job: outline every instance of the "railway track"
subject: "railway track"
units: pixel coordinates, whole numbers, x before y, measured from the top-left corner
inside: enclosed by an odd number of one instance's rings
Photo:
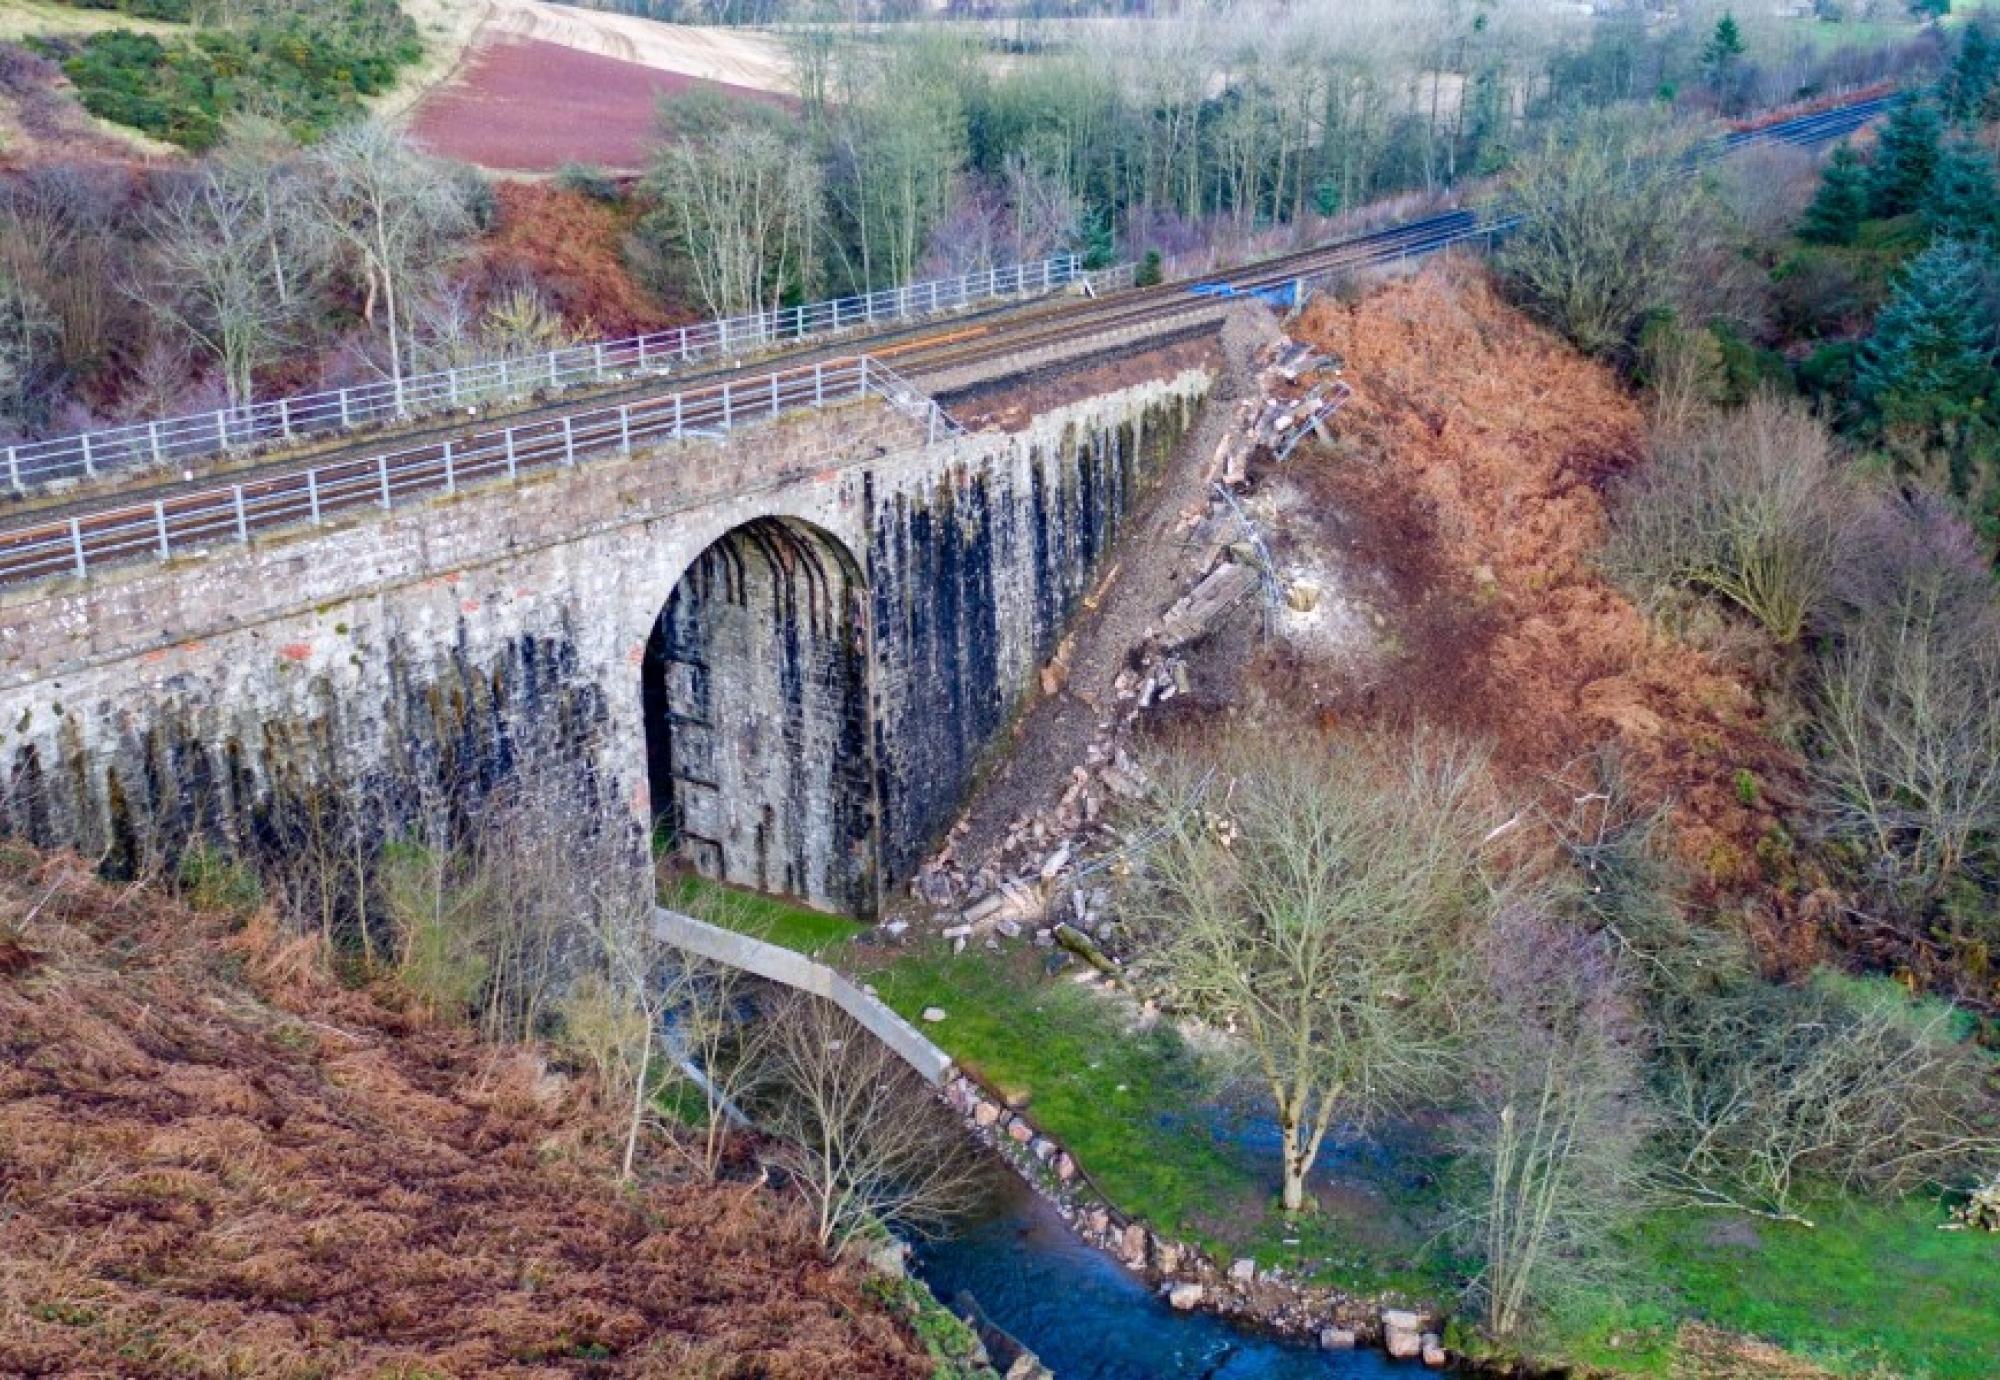
[[[1247,296],[1278,300],[1301,284],[1504,235],[1520,219],[1502,202],[1484,208],[1447,211],[1331,244],[1279,255],[1197,284],[1165,283],[1090,302],[1002,306],[934,326],[902,329],[795,354],[787,366],[740,366],[674,379],[671,394],[655,378],[513,412],[478,425],[462,420],[357,443],[311,457],[290,457],[228,475],[166,482],[18,515],[0,525],[0,587],[89,572],[94,567],[250,538],[256,532],[324,521],[329,515],[455,490],[461,485],[574,463],[581,457],[663,439],[714,434],[753,415],[873,393],[913,412],[928,405],[914,387],[969,368],[1141,327],[1219,318],[1229,299]],[[1744,148],[1766,143],[1808,147],[1849,135],[1888,109],[1895,97],[1883,96],[1733,134],[1690,157],[1691,172]],[[932,409],[927,426],[949,425]]]

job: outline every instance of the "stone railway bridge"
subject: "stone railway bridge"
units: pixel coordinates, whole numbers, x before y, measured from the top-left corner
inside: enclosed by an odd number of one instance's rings
[[[140,869],[200,836],[276,851],[325,846],[331,813],[356,812],[338,827],[381,835],[440,799],[467,807],[544,756],[588,787],[583,800],[670,827],[705,874],[854,914],[872,915],[942,833],[1153,479],[1191,424],[1211,382],[1209,368],[1130,340],[1116,381],[1032,413],[1023,427],[930,439],[924,424],[874,398],[790,412],[714,439],[669,440],[590,460],[185,554],[0,590],[0,830],[105,856],[114,869]]]

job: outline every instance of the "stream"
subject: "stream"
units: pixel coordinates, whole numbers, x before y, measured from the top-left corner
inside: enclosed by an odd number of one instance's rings
[[[957,1311],[958,1296],[969,1293],[989,1319],[1035,1353],[1062,1380],[1329,1380],[1333,1377],[1414,1377],[1428,1373],[1415,1363],[1395,1363],[1376,1351],[1332,1352],[1247,1331],[1209,1313],[1176,1313],[1135,1275],[1073,1235],[1052,1205],[996,1164],[980,1206],[958,1222],[951,1237],[919,1247],[913,1266],[938,1298]]]

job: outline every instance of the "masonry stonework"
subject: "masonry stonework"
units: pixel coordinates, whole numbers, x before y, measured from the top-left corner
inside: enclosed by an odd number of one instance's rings
[[[911,870],[958,806],[985,749],[1024,695],[1151,474],[1189,425],[1210,380],[1194,370],[1054,409],[1017,434],[983,433],[927,446],[918,427],[876,403],[852,403],[734,433],[725,443],[691,441],[183,559],[0,593],[0,826],[45,844],[77,846],[124,870],[150,865],[200,834],[252,850],[293,848],[317,798],[365,796],[372,828],[388,831],[434,789],[474,798],[541,753],[576,771],[602,803],[644,823],[659,813],[715,846],[701,864],[716,875],[862,914]]]

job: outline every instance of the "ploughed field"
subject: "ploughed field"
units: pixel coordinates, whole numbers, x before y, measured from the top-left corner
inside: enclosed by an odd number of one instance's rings
[[[570,162],[626,171],[644,166],[655,133],[655,112],[659,97],[707,85],[735,96],[774,101],[784,97],[530,38],[500,37],[484,41],[472,51],[460,73],[426,97],[414,112],[413,129],[420,140],[438,154],[501,171],[551,172]]]

